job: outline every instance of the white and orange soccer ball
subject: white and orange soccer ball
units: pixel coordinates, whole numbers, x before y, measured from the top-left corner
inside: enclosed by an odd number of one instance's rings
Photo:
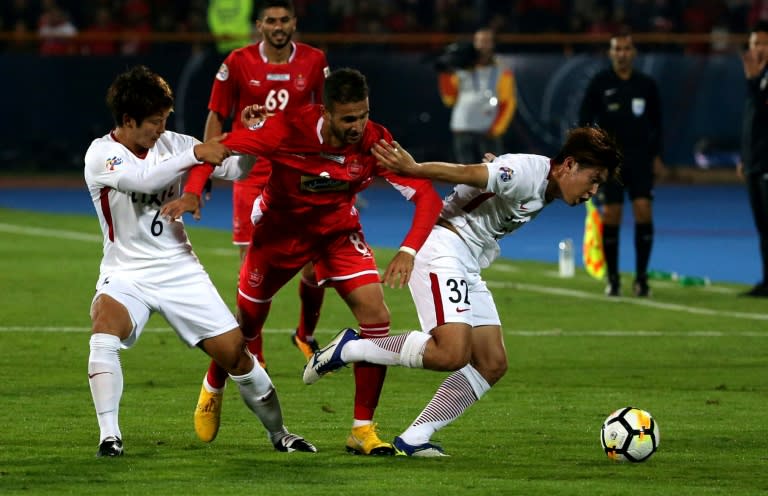
[[[609,458],[615,461],[644,462],[659,448],[660,434],[658,424],[649,412],[635,407],[625,407],[615,411],[608,416],[602,426],[600,436],[601,445]]]

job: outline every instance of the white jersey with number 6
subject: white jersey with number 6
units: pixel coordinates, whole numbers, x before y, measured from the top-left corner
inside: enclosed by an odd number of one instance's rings
[[[193,147],[200,142],[189,136],[166,131],[144,157],[139,157],[114,139],[112,133],[94,140],[85,155],[85,178],[103,233],[104,254],[101,265],[101,272],[104,276],[114,270],[140,270],[156,268],[165,261],[177,260],[179,256],[193,256],[182,221],[170,222],[159,215],[160,209],[165,202],[178,198],[182,192],[181,179],[183,173],[198,162],[194,155]]]
[[[85,178],[103,232],[104,254],[101,264],[102,277],[116,270],[124,271],[139,270],[164,271],[184,258],[197,261],[184,229],[182,219],[172,222],[160,215],[160,206],[182,195],[182,179],[188,169],[199,163],[194,154],[194,146],[201,142],[192,137],[166,130],[145,156],[140,157],[118,142],[111,133],[93,141],[85,155]],[[215,168],[214,176],[230,179],[241,177],[247,172],[237,168],[237,161],[230,161],[228,165]]]

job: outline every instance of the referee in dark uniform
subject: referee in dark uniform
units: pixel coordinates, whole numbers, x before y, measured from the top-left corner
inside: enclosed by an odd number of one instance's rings
[[[747,86],[747,93],[743,118],[742,141],[742,162],[738,168],[746,183],[751,207],[759,238],[762,263],[762,280],[744,294],[748,296],[768,297],[768,21],[759,21],[749,34],[749,47],[742,57]]]
[[[608,277],[606,295],[620,297],[621,291],[618,262],[619,236],[625,189],[632,203],[635,225],[636,275],[632,290],[636,296],[647,297],[650,293],[647,277],[647,272],[654,234],[652,211],[654,172],[661,173],[665,171],[661,157],[662,137],[661,106],[657,85],[651,78],[632,68],[636,52],[630,32],[622,32],[611,37],[609,52],[611,67],[596,74],[589,84],[581,106],[579,119],[581,125],[597,125],[614,135],[622,150],[624,158],[620,180],[607,181],[601,192],[603,199],[603,241]]]

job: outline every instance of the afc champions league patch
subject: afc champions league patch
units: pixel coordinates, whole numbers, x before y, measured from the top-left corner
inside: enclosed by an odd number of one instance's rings
[[[110,171],[114,171],[116,167],[117,167],[122,164],[123,161],[121,157],[114,156],[116,157],[107,158],[105,165],[107,170]]]
[[[500,167],[498,171],[500,179],[503,182],[509,182],[512,178],[514,171],[508,167]]]
[[[261,285],[263,281],[264,277],[258,270],[259,269],[255,269],[249,273],[247,282],[249,286],[255,288]]]
[[[226,63],[222,63],[216,75],[216,79],[223,82],[223,81],[227,81],[229,77],[229,71],[228,67]]]
[[[302,75],[304,74],[299,74],[295,77],[294,82],[294,86],[296,90],[300,91],[304,91],[307,87],[307,83],[306,78]]]

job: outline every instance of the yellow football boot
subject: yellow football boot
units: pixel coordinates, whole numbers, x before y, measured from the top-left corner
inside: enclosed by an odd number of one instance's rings
[[[212,442],[216,437],[219,429],[223,397],[223,391],[217,393],[208,391],[203,384],[201,390],[196,408],[194,414],[194,423],[195,431],[199,439],[204,442]]]
[[[396,453],[392,444],[382,441],[379,437],[376,431],[377,427],[375,423],[353,428],[346,442],[346,450],[351,453],[364,455],[377,456],[391,456]]]

